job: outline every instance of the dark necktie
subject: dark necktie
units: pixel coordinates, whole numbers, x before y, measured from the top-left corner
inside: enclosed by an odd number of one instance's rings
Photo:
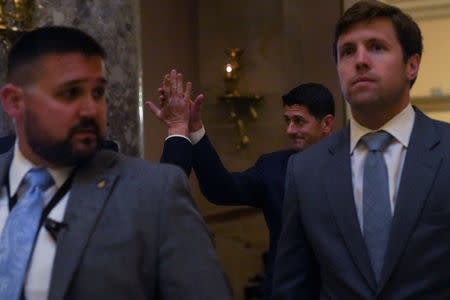
[[[385,159],[384,161],[383,152],[392,139],[391,135],[384,131],[375,132],[367,134],[361,138],[368,148],[367,156],[364,165],[363,188],[363,219],[364,237],[377,283],[379,282],[384,261],[384,257],[389,235],[390,227],[392,216],[391,211],[389,191],[389,179]]]
[[[0,299],[8,299],[13,300],[20,299],[21,292],[33,247],[35,238],[38,231],[39,223],[43,207],[43,195],[45,190],[54,183],[51,176],[45,168],[35,169],[30,170],[24,177],[23,182],[26,188],[24,195],[18,201],[9,214],[0,238]]]

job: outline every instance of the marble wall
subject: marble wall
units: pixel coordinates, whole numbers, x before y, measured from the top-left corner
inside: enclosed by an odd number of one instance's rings
[[[140,102],[140,71],[139,34],[138,1],[122,0],[107,1],[89,0],[35,0],[36,6],[34,13],[33,23],[35,27],[54,24],[77,27],[89,33],[101,43],[106,50],[108,56],[106,62],[109,83],[108,100],[108,128],[107,137],[119,142],[122,152],[134,156],[139,156],[143,155],[142,136],[142,106]],[[0,136],[7,135],[13,131],[13,126],[7,115],[2,111],[0,118]],[[4,71],[4,57],[2,57],[0,70]]]

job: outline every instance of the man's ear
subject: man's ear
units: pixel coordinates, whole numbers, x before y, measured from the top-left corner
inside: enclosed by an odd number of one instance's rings
[[[15,119],[19,118],[22,114],[24,107],[24,93],[21,87],[8,83],[1,89],[0,93],[2,100],[2,104],[5,111],[10,117]]]
[[[417,77],[421,60],[421,57],[417,53],[408,58],[408,59],[406,63],[407,76],[409,81],[411,81]]]
[[[327,114],[329,115],[324,116],[321,121],[321,126],[324,133],[327,137],[330,134],[333,128],[334,122],[334,116],[331,114]]]

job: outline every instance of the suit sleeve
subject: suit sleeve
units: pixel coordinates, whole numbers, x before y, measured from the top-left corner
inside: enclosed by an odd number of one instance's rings
[[[164,145],[163,152],[161,157],[160,162],[166,163],[170,163],[178,166],[182,168],[185,172],[188,177],[189,177],[192,167],[192,145],[188,139],[182,137],[177,136],[166,139]]]
[[[243,172],[229,172],[224,166],[206,134],[197,144],[193,146],[193,167],[199,182],[200,188],[204,196],[212,203],[222,205],[248,205],[256,207],[262,207],[261,200],[265,194],[265,187],[262,176],[263,172],[263,164],[260,158],[253,167],[252,167]]]
[[[299,207],[299,200],[297,196],[296,189],[297,189],[294,172],[295,168],[295,155],[289,159],[286,177],[285,194],[282,217],[282,228],[275,262],[275,266],[273,288],[273,299],[281,300],[292,299],[318,299],[320,290],[319,283],[318,266],[311,249],[308,244],[302,225]]]
[[[158,281],[159,299],[165,299],[169,300],[176,299],[232,299],[228,281],[220,264],[211,239],[203,219],[197,209],[191,196],[187,179],[179,170],[173,170],[174,172],[168,176],[166,187],[166,196],[161,206],[159,218],[159,246]]]

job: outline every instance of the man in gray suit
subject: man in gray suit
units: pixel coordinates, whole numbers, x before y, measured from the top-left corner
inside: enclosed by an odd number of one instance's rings
[[[107,82],[104,64],[105,52],[95,40],[79,30],[65,27],[44,27],[27,33],[14,44],[8,56],[7,84],[0,90],[5,111],[14,119],[17,138],[14,148],[0,156],[0,232],[0,299],[7,299],[82,299],[231,299],[230,291],[204,223],[191,198],[186,176],[178,168],[167,165],[154,164],[106,150],[99,150],[105,134],[106,124],[106,105],[105,94]]]
[[[351,109],[351,117],[349,126],[301,153],[291,157],[287,172],[282,232],[278,248],[274,281],[274,299],[280,299],[450,299],[450,190],[448,185],[450,174],[450,125],[432,120],[410,104],[410,89],[418,74],[422,50],[422,39],[420,30],[414,21],[397,8],[374,1],[365,1],[357,3],[344,13],[336,26],[334,48],[335,57],[343,94]],[[320,276],[321,289],[314,289],[311,283],[316,276]]]

